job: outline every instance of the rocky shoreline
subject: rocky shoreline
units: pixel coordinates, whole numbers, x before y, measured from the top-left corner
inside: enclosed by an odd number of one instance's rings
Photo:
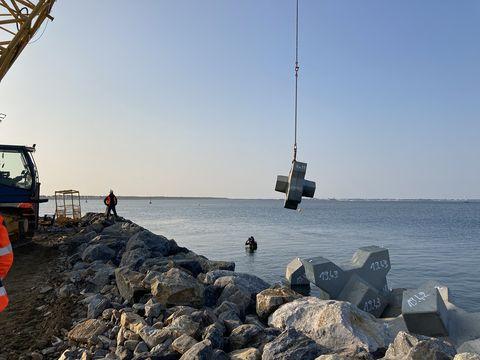
[[[409,335],[401,318],[378,319],[347,302],[320,299],[301,295],[280,284],[269,284],[254,275],[235,272],[235,264],[227,261],[212,261],[178,245],[175,241],[153,233],[125,219],[114,223],[105,220],[104,215],[88,213],[77,227],[54,228],[58,247],[64,260],[62,271],[63,282],[55,287],[45,287],[39,290],[51,294],[52,303],[68,300],[76,305],[71,313],[72,326],[53,340],[49,346],[29,354],[24,358],[37,359],[85,360],[96,359],[183,359],[233,359],[237,360],[264,359],[308,359],[331,360],[356,359],[457,359],[480,359],[476,353],[460,353],[462,348],[456,349],[448,339]]]

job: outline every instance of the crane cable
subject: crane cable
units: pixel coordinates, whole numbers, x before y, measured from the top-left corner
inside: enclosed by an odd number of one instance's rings
[[[296,37],[295,42],[296,40],[295,51],[295,92],[294,109],[295,127],[294,146],[293,161],[296,161],[297,155],[297,135],[298,113],[298,84],[299,68],[300,70],[299,63],[299,52],[298,47],[299,49],[299,0],[296,0]]]

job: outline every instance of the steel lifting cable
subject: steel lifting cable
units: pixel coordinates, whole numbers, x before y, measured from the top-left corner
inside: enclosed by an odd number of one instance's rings
[[[296,0],[296,30],[295,61],[295,90],[294,111],[295,127],[294,144],[294,148],[293,161],[296,161],[297,155],[297,135],[298,113],[298,88],[299,64],[299,7],[299,0]]]

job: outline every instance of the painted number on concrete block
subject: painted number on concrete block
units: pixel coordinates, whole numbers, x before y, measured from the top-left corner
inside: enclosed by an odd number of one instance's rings
[[[414,307],[420,303],[424,302],[430,295],[429,295],[424,292],[420,292],[416,294],[408,299],[407,302],[409,306],[410,307]]]
[[[321,272],[319,276],[321,280],[328,281],[333,280],[338,278],[338,274],[339,275],[337,270],[331,270],[329,271],[325,271]]]
[[[380,261],[376,261],[372,263],[371,264],[370,269],[373,271],[380,271],[378,270],[388,269],[389,264],[388,260],[382,260]]]
[[[366,312],[370,312],[379,309],[381,306],[381,299],[378,297],[374,299],[370,299],[366,301],[365,301],[363,309]]]

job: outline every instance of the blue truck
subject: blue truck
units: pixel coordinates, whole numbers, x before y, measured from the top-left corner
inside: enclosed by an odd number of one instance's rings
[[[35,150],[35,146],[0,145],[0,213],[4,218],[9,232],[13,239],[21,240],[33,237],[35,231],[38,227],[39,213],[39,204],[48,200],[40,198],[40,185],[37,168],[33,156]]]

